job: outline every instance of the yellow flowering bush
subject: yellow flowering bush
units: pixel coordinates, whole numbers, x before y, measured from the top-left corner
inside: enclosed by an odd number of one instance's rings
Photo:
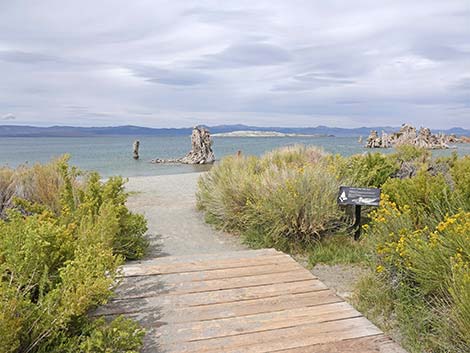
[[[463,352],[462,347],[469,347],[470,341],[470,212],[461,211],[453,215],[447,215],[433,228],[425,226],[417,229],[413,211],[411,206],[398,207],[388,195],[384,195],[380,208],[373,213],[370,224],[365,227],[365,242],[371,247],[375,248],[375,257],[374,268],[379,281],[385,281],[392,290],[394,297],[397,317],[402,320],[401,325],[417,335],[421,332],[421,340],[416,349],[449,352]],[[440,340],[434,341],[424,331],[433,332],[439,334]]]
[[[433,231],[425,230],[421,238],[407,244],[409,255],[411,259],[414,278],[425,295],[447,295],[452,275],[453,267],[456,263],[462,265],[470,264],[470,212],[461,212],[452,216],[448,216],[441,222],[437,226]]]
[[[370,214],[371,222],[363,227],[365,235],[363,241],[373,253],[373,279],[366,283],[377,283],[376,287],[381,290],[359,287],[357,297],[361,299],[358,305],[369,313],[382,312],[380,307],[369,309],[371,302],[387,303],[387,321],[396,323],[403,338],[403,342],[410,352],[467,352],[470,345],[470,297],[469,292],[470,264],[470,204],[469,200],[470,157],[458,158],[454,156],[431,161],[427,155],[418,156],[413,149],[398,152],[397,156],[402,155],[403,160],[420,160],[414,165],[419,169],[416,176],[404,179],[390,178],[382,186],[383,196],[381,206]],[[377,300],[368,296],[372,294],[376,296],[380,293],[386,293],[385,297]]]
[[[412,236],[413,222],[411,214],[411,208],[406,205],[400,210],[397,206],[395,202],[391,201],[390,197],[386,194],[382,196],[380,207],[370,214],[371,219],[370,223],[363,226],[364,234],[364,242],[368,244],[375,251],[376,261],[378,264],[376,270],[380,273],[385,271],[395,277],[406,271],[408,263],[406,250],[404,246],[406,238]]]
[[[470,212],[460,212],[454,215],[446,217],[434,230],[425,232],[426,237],[422,238],[420,242],[410,242],[408,246],[412,265],[411,271],[421,295],[430,303],[436,303],[430,309],[441,313],[438,327],[441,337],[449,338],[440,342],[440,348],[444,351],[460,352],[463,347],[470,347]]]

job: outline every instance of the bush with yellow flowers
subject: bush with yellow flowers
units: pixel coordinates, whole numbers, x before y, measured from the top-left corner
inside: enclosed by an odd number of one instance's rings
[[[417,229],[415,214],[411,206],[407,205],[400,207],[385,194],[380,208],[373,213],[371,223],[365,226],[365,242],[371,247],[375,248],[375,257],[374,268],[376,272],[376,280],[388,286],[392,294],[390,300],[394,301],[395,310],[393,316],[398,319],[401,330],[408,333],[407,339],[410,351],[457,352],[465,352],[461,348],[470,346],[470,296],[468,291],[470,284],[470,212],[461,211],[453,215],[447,215],[433,228],[426,226]]]

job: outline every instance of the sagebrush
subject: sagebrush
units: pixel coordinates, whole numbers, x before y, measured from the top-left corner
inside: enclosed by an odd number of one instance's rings
[[[207,220],[222,228],[241,233],[247,242],[255,246],[271,246],[286,250],[297,243],[308,243],[341,226],[341,213],[336,203],[336,196],[339,185],[339,181],[328,166],[325,155],[320,149],[297,146],[268,153],[261,158],[253,157],[227,157],[200,179],[197,197],[199,207],[205,212]]]

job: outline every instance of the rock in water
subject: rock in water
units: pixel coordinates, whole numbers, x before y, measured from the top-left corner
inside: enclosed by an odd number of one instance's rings
[[[156,159],[151,162],[156,163],[172,163],[195,164],[204,164],[213,163],[215,160],[215,156],[212,150],[212,141],[210,136],[210,132],[206,129],[202,127],[194,127],[192,132],[191,139],[192,148],[190,152],[185,156],[181,158],[175,159]]]
[[[379,138],[377,131],[373,130],[370,133],[365,147],[370,148],[389,148],[402,145],[413,145],[429,149],[445,149],[450,148],[449,143],[457,143],[464,142],[453,135],[446,135],[441,133],[437,134],[432,134],[430,128],[421,128],[418,132],[415,127],[407,124],[403,124],[398,132],[390,134],[383,132]]]
[[[135,142],[134,140],[133,147],[133,157],[135,160],[139,159],[139,150],[140,142],[141,141],[137,140]]]
[[[211,163],[215,161],[215,157],[212,148],[212,142],[209,131],[207,129],[200,127],[195,127],[192,132],[191,140],[192,146],[192,150],[184,157],[180,159],[181,163],[190,164],[202,164]]]
[[[371,148],[379,148],[383,147],[381,145],[382,141],[378,134],[376,130],[371,130],[370,134],[367,140],[366,147]]]

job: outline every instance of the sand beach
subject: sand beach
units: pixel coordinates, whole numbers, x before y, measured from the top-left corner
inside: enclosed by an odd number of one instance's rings
[[[150,246],[145,258],[149,259],[161,256],[168,256],[210,253],[247,249],[247,247],[241,244],[237,237],[224,232],[218,231],[204,222],[203,215],[196,210],[196,202],[195,197],[197,181],[202,173],[188,173],[184,174],[137,177],[131,177],[126,185],[126,189],[133,194],[128,199],[128,207],[134,212],[143,214],[148,222],[148,237],[150,241]]]

